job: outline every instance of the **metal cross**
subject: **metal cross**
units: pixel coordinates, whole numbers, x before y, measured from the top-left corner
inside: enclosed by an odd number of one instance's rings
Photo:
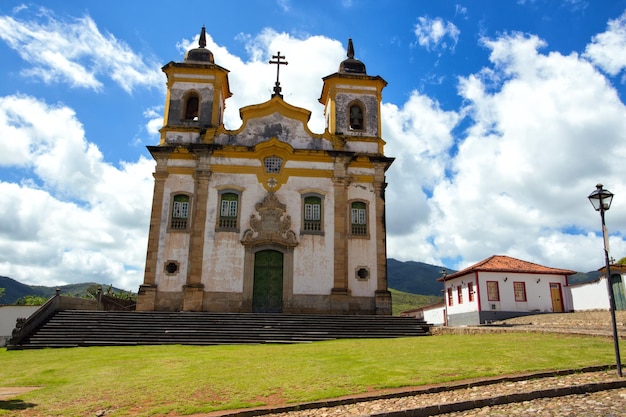
[[[280,93],[282,89],[281,90],[279,79],[279,73],[280,65],[288,65],[288,62],[284,61],[281,62],[281,59],[285,59],[285,56],[281,56],[279,51],[277,55],[273,55],[272,58],[276,60],[274,61],[270,60],[269,63],[272,64],[276,64],[277,66],[277,77],[274,89],[274,94],[272,94],[272,98],[273,97],[277,95],[282,98],[283,97]]]

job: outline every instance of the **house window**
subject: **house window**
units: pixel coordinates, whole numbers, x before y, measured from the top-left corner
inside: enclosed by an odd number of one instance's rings
[[[199,98],[197,94],[192,93],[187,96],[185,104],[184,120],[192,120],[197,121],[199,112]]]
[[[351,205],[351,235],[367,235],[367,221],[366,204],[363,202],[353,202]]]
[[[460,286],[457,286],[457,290],[458,304],[462,304],[463,302],[462,286],[458,285]]]
[[[221,194],[220,203],[219,229],[237,230],[238,225],[238,209],[239,195],[231,192],[226,192]]]
[[[321,197],[317,196],[305,196],[303,200],[303,211],[304,209],[303,218],[303,232],[322,232],[322,201]]]
[[[515,282],[513,283],[514,289],[514,294],[516,303],[517,302],[526,302],[527,300],[525,284],[524,282]]]
[[[188,224],[189,212],[189,206],[190,198],[188,195],[178,194],[179,195],[174,195],[173,200],[170,223],[170,228],[180,230],[187,229]]]
[[[273,156],[264,159],[264,164],[266,173],[280,173],[283,161],[283,159],[279,157]]]
[[[453,298],[452,289],[451,287],[447,289],[448,303],[449,306],[452,306],[453,304]]]
[[[470,302],[474,302],[475,298],[474,291],[474,286],[473,282],[469,282],[467,285],[468,289],[468,301]]]
[[[499,290],[499,283],[496,281],[487,281],[487,285],[488,301],[500,301]]]
[[[364,130],[364,111],[362,106],[358,104],[352,104],[349,108],[349,125],[351,130]]]

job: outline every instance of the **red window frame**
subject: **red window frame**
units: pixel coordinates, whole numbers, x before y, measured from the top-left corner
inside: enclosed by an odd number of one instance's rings
[[[526,291],[525,282],[513,282],[514,293],[515,301],[518,302],[526,302],[527,300],[527,295]]]
[[[486,281],[488,297],[488,301],[500,301],[499,286],[499,282],[497,281]]]
[[[451,306],[453,305],[453,298],[452,289],[451,287],[447,289],[448,301],[448,305]]]
[[[473,302],[475,301],[474,292],[474,286],[473,282],[469,282],[467,285],[468,289],[468,300],[469,302]]]
[[[463,303],[462,286],[460,285],[458,286],[457,287],[457,294],[458,304],[462,304]]]

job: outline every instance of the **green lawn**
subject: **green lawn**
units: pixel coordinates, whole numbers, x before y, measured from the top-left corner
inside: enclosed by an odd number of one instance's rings
[[[14,351],[0,350],[0,387],[36,386],[41,388],[7,401],[0,401],[0,415],[32,416],[37,415],[60,416],[95,415],[98,411],[107,410],[106,416],[130,416],[180,415],[208,412],[216,410],[256,406],[268,403],[293,403],[310,401],[387,388],[419,385],[470,378],[526,372],[611,364],[613,360],[612,341],[604,338],[525,333],[509,334],[455,335],[379,340],[343,340],[294,345],[198,346],[103,347]]]

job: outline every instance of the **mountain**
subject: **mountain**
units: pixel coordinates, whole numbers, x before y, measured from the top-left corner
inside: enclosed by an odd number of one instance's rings
[[[5,293],[0,299],[0,304],[13,304],[19,299],[25,296],[37,296],[47,298],[52,297],[56,292],[57,287],[61,290],[61,294],[70,295],[83,296],[87,294],[87,288],[94,286],[101,286],[106,291],[109,286],[95,283],[92,282],[49,287],[45,286],[32,286],[21,283],[11,278],[0,276],[0,288],[5,288]],[[116,292],[120,290],[113,288]]]
[[[403,262],[392,258],[388,258],[387,263],[388,287],[402,292],[425,295],[431,295],[442,296],[443,284],[436,279],[441,277],[442,266],[437,266],[420,262],[410,261]],[[457,272],[452,270],[447,270],[447,273]]]
[[[441,277],[442,266],[437,266],[420,262],[410,261],[403,262],[389,257],[387,261],[388,287],[402,292],[416,294],[442,296],[443,284],[436,280]],[[574,284],[592,281],[597,279],[600,275],[600,271],[591,271],[585,273],[579,272],[569,277],[568,283]],[[446,268],[448,274],[457,272]]]

